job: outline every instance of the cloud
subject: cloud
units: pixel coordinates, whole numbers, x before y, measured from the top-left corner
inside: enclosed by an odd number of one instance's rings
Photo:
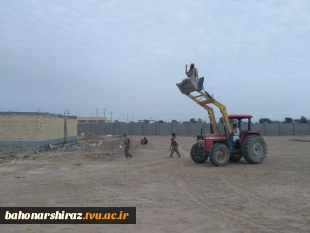
[[[113,109],[115,119],[132,111],[142,119],[151,115],[157,116],[164,113],[166,119],[185,119],[206,115],[205,111],[180,94],[174,83],[184,79],[184,65],[193,62],[197,65],[200,74],[205,77],[206,83],[205,87],[227,106],[229,111],[253,113],[256,117],[267,116],[271,117],[309,115],[307,106],[294,104],[294,109],[287,109],[286,100],[277,98],[284,93],[291,93],[291,101],[296,102],[300,99],[310,97],[304,90],[308,82],[309,67],[307,63],[310,50],[309,45],[310,33],[310,4],[307,0],[299,1],[205,1],[201,0],[193,1],[186,0],[162,2],[109,0],[69,1],[56,0],[49,2],[34,0],[21,0],[17,1],[4,1],[0,7],[0,45],[0,75],[4,81],[5,90],[0,94],[0,98],[9,100],[3,106],[4,110],[9,107],[16,110],[38,108],[47,103],[46,109],[51,112],[61,112],[71,106],[71,112],[82,115],[92,115],[91,109],[107,106]],[[239,88],[238,95],[231,97],[232,87]],[[171,110],[171,106],[180,106],[177,111]],[[292,89],[292,82],[298,83],[298,87]],[[268,111],[275,106],[278,111]],[[266,97],[269,101],[262,101],[262,96]],[[12,90],[19,90],[13,94]]]

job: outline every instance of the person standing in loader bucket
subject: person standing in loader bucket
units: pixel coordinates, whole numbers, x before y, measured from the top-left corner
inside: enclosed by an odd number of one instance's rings
[[[123,134],[124,138],[124,140],[123,147],[125,144],[125,150],[124,148],[125,156],[127,159],[128,157],[130,158],[133,156],[129,153],[130,145],[131,142],[130,139],[127,135],[128,134]]]
[[[199,79],[199,76],[197,68],[196,69],[194,63],[191,63],[190,68],[187,72],[188,65],[186,65],[185,70],[185,74],[186,74],[188,78],[185,79],[180,83],[176,85],[182,88],[190,81],[190,80],[195,81]]]
[[[178,155],[178,157],[181,157],[180,153],[178,149],[179,144],[176,138],[176,137],[175,133],[172,133],[173,138],[172,136],[171,141],[171,145],[169,149],[169,151],[171,151],[170,156],[171,158],[174,153],[175,151]]]

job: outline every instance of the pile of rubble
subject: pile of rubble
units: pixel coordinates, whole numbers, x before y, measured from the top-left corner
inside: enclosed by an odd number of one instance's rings
[[[85,133],[85,134],[83,138],[83,140],[99,140],[103,138],[101,136],[96,134],[97,133],[92,132],[89,132]]]
[[[30,157],[30,159],[35,159],[40,155],[50,155],[59,152],[65,152],[82,150],[85,151],[91,151],[91,148],[93,148],[102,144],[102,143],[101,139],[98,143],[81,143],[75,142],[55,145],[51,144],[47,146],[43,147],[30,147],[26,146],[18,147],[8,147],[4,148],[0,147],[0,164],[2,160],[22,159]],[[110,151],[109,154],[111,153]]]
[[[48,147],[48,151],[55,150],[68,150],[83,149],[91,147],[94,147],[102,144],[102,141],[97,142],[99,143],[87,143],[81,144],[74,142],[76,143],[69,143],[58,145],[54,145],[50,144]]]

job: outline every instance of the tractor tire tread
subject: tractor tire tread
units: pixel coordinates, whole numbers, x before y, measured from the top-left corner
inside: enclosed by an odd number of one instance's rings
[[[246,161],[250,164],[258,164],[262,163],[265,159],[267,154],[268,149],[264,138],[260,135],[249,135],[245,140],[243,143],[242,150],[242,155]],[[253,153],[253,147],[254,143],[259,143],[261,146],[263,151],[261,156],[255,156]]]
[[[209,153],[210,157],[210,162],[215,166],[226,166],[229,161],[230,155],[229,151],[226,145],[219,143],[212,146],[214,147],[211,148]],[[226,157],[224,161],[218,161],[215,152],[217,152],[219,150],[224,150],[225,155]]]
[[[190,156],[192,160],[193,161],[198,164],[205,163],[208,158],[208,153],[204,153],[202,157],[202,158],[197,156],[197,147],[201,145],[199,143],[195,143],[192,147],[190,152]]]

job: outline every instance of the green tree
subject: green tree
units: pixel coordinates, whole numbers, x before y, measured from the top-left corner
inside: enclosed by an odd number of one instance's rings
[[[196,122],[195,118],[191,118],[190,121],[192,123],[197,123],[197,120]]]
[[[289,117],[286,117],[284,123],[293,123],[293,119]]]
[[[306,117],[302,116],[299,122],[300,123],[308,123],[308,121]]]
[[[260,125],[261,124],[268,123],[269,124],[273,122],[268,118],[262,118],[260,119],[259,120]]]
[[[157,121],[157,123],[166,123],[162,120],[158,120],[160,121]]]
[[[200,117],[197,121],[197,123],[203,123],[203,121]]]

